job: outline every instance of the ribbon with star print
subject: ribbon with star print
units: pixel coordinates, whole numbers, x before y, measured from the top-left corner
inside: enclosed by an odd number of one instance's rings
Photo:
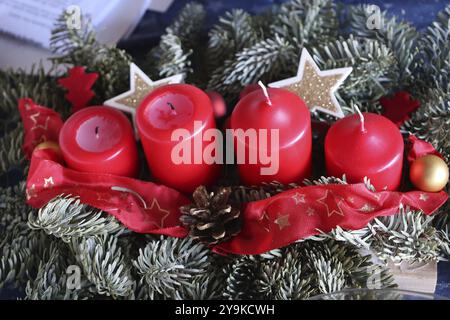
[[[419,210],[428,215],[433,213],[446,203],[449,195],[444,191],[435,193],[419,191],[399,192],[390,191],[374,192],[368,189],[364,183],[347,185],[339,184],[317,185],[293,189],[264,200],[248,203],[242,212],[244,229],[230,241],[214,248],[215,252],[251,255],[263,253],[321,233],[327,233],[338,227],[347,230],[355,230],[363,228],[376,217],[393,215],[399,212],[401,206]],[[432,154],[442,157],[430,144],[410,134],[408,138],[408,152],[407,159],[410,164],[418,158],[428,154]]]
[[[338,227],[348,230],[363,229],[373,218],[396,214],[402,204],[431,215],[448,200],[447,192],[431,193],[418,191],[402,192],[383,191],[375,192],[368,190],[364,184],[338,185],[331,184],[302,187],[283,192],[273,197],[260,201],[247,203],[242,209],[243,225],[242,232],[228,242],[216,246],[213,250],[220,253],[246,254],[258,254],[288,245],[296,241],[324,232],[328,232]],[[185,237],[189,233],[180,223],[180,207],[189,203],[190,199],[176,190],[150,182],[120,176],[80,172],[66,167],[60,153],[54,148],[37,148],[33,151],[26,186],[27,203],[36,208],[40,208],[61,194],[75,196],[83,203],[104,211],[114,216],[130,230],[140,233],[162,234],[174,237]],[[24,123],[25,137],[31,134],[51,134],[56,143],[61,121],[58,114],[50,109],[33,104],[31,100],[20,100],[19,106]],[[410,148],[407,159],[411,162],[426,154],[439,154],[430,144],[411,135],[409,139]],[[33,135],[39,142],[40,137]]]
[[[30,158],[34,148],[39,144],[48,141],[58,141],[59,132],[63,125],[63,120],[59,113],[49,108],[38,105],[31,99],[27,98],[19,99],[18,107],[22,120],[24,128],[24,139],[22,147],[27,157]]]

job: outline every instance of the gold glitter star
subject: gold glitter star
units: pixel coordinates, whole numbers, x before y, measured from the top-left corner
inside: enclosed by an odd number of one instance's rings
[[[290,226],[289,217],[289,215],[288,214],[284,215],[279,214],[277,219],[274,220],[274,223],[278,225],[280,230],[284,229],[286,227]]]
[[[341,108],[335,96],[335,93],[339,87],[349,75],[353,68],[343,68],[321,71],[307,50],[303,49],[300,60],[297,75],[294,77],[279,81],[269,84],[270,87],[277,88],[282,88],[290,91],[301,97],[311,111],[316,109],[329,114],[340,118],[344,116]]]
[[[131,114],[134,124],[135,120],[136,110],[145,97],[158,87],[169,84],[181,83],[183,80],[183,74],[176,75],[156,81],[152,81],[138,66],[131,62],[130,67],[130,90],[122,94],[104,102],[104,105],[112,107]]]
[[[419,197],[420,200],[423,201],[427,201],[429,198],[429,196],[423,193],[421,193]]]

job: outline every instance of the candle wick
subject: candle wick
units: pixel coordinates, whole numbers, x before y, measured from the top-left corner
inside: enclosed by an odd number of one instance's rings
[[[177,114],[176,110],[174,106],[171,102],[167,102],[167,105],[170,107],[173,114]]]
[[[361,132],[366,132],[365,125],[365,120],[364,116],[357,105],[355,105],[356,110],[359,115],[360,119],[361,128]]]
[[[95,132],[96,138],[99,138],[99,133],[98,135],[99,129],[99,128],[97,125],[95,128]]]
[[[258,84],[262,89],[265,96],[270,107],[271,105],[272,107],[272,102],[269,95],[267,88],[262,82],[263,81],[259,81]]]

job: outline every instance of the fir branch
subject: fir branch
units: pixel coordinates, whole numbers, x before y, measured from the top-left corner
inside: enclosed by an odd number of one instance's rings
[[[340,38],[325,45],[319,46],[313,49],[314,58],[321,69],[330,69],[344,67],[353,67],[353,71],[340,90],[341,95],[344,100],[355,98],[361,101],[373,101],[377,100],[386,93],[386,89],[391,86],[394,78],[393,75],[397,71],[394,57],[392,51],[385,45],[377,40],[365,39],[358,39],[351,37],[345,40]]]
[[[316,45],[320,42],[325,42],[330,41],[336,38],[339,27],[337,16],[334,3],[330,0],[316,0],[310,1],[296,0],[292,0],[281,5],[271,26],[273,34],[277,35],[291,43],[299,53],[304,46],[309,46]]]
[[[52,108],[59,112],[63,111],[66,105],[63,97],[64,93],[62,89],[58,87],[54,77],[52,76],[53,70],[46,71],[42,65],[32,67],[30,71],[26,72],[24,70],[4,71],[0,71],[0,118],[5,118],[2,121],[3,125],[12,124],[14,129],[20,120],[20,116],[17,107],[19,98],[31,98],[35,103]]]
[[[197,276],[200,276],[207,272],[210,265],[209,254],[209,249],[198,243],[194,243],[191,239],[161,238],[160,240],[148,243],[144,249],[140,249],[138,258],[132,262],[140,277],[139,285],[146,286],[147,292],[147,296],[152,299],[161,295],[165,297],[172,297],[184,286],[193,288],[192,279]]]
[[[254,18],[246,12],[240,9],[236,9],[225,13],[225,15],[220,18],[218,23],[210,30],[209,34],[208,51],[208,59],[210,70],[214,70],[222,65],[223,61],[229,60],[237,53],[248,47],[251,47],[261,40],[261,35],[258,28],[255,28]]]
[[[103,295],[110,296],[115,299],[120,298],[133,298],[134,294],[134,289],[136,284],[131,275],[131,267],[124,258],[122,251],[117,242],[117,237],[103,235],[86,238],[72,238],[71,245],[76,259],[86,277],[95,287],[98,294]]]
[[[439,260],[441,239],[439,234],[435,228],[431,224],[433,217],[424,215],[423,213],[415,211],[409,211],[408,208],[400,208],[400,212],[393,216],[377,218],[369,225],[373,238],[371,247],[380,259],[384,261],[391,260],[396,263],[403,261],[434,261]]]
[[[147,64],[146,69],[150,74],[160,78],[167,77],[178,74],[183,74],[185,77],[192,72],[190,57],[192,54],[192,50],[184,50],[182,46],[181,41],[176,35],[170,34],[162,35],[159,46],[153,49],[149,54],[147,58]]]
[[[245,257],[238,258],[230,264],[224,267],[223,274],[227,277],[224,281],[225,287],[222,294],[225,299],[230,300],[234,300],[253,299],[257,298],[257,293],[255,290],[255,274],[257,274],[259,263],[250,257],[244,256]]]
[[[14,167],[18,168],[26,172],[25,168],[26,164],[26,159],[24,154],[22,150],[23,134],[23,129],[20,124],[18,127],[12,130],[0,139],[0,175],[2,175]]]
[[[183,8],[175,19],[171,24],[166,30],[166,34],[176,36],[180,41],[184,49],[193,49],[197,47],[200,39],[201,33],[203,29],[206,16],[206,12],[203,6],[195,2],[190,2]]]
[[[279,74],[286,70],[289,63],[295,55],[294,48],[282,38],[276,37],[272,39],[263,40],[248,48],[236,54],[234,60],[227,60],[222,67],[213,72],[208,84],[209,89],[218,91],[227,94],[235,94],[239,92],[243,86],[262,80],[268,82],[274,79],[274,76]]]
[[[73,237],[89,237],[109,233],[114,234],[122,230],[122,225],[112,216],[83,204],[75,197],[60,195],[52,200],[46,205],[40,209],[37,216],[30,214],[28,223],[31,229],[39,230],[43,230],[48,234],[60,238],[65,242],[69,242]]]
[[[429,91],[422,99],[426,99],[419,110],[412,115],[411,119],[405,122],[403,126],[404,130],[411,132],[419,138],[431,143],[435,148],[443,154],[448,162],[450,158],[450,92],[444,93],[438,89],[434,89]]]
[[[436,87],[441,89],[446,92],[450,92],[450,5],[438,14],[438,20],[433,23],[428,29],[426,34],[420,39],[421,53],[416,72],[417,74],[417,86],[418,90],[424,90],[424,88],[432,88]]]
[[[413,81],[412,77],[414,69],[414,65],[418,51],[418,40],[419,34],[415,28],[408,23],[402,21],[398,22],[396,17],[389,18],[386,11],[380,12],[380,23],[379,28],[368,29],[367,22],[373,12],[370,11],[370,5],[349,6],[349,22],[351,27],[351,31],[358,37],[362,39],[369,39],[378,40],[384,43],[393,53],[395,57],[398,71],[395,75],[397,81],[404,85]]]
[[[75,262],[70,257],[64,254],[66,248],[61,248],[58,244],[52,243],[50,247],[46,248],[42,255],[36,275],[26,284],[26,299],[31,300],[64,300],[85,299],[94,297],[89,290],[89,285],[84,281],[80,281],[80,289],[71,289],[68,285],[68,280],[67,267]]]
[[[55,28],[52,33],[51,42],[51,46],[53,53],[59,56],[52,59],[55,65],[81,66],[85,66],[88,72],[97,72],[101,75],[96,82],[93,89],[96,94],[95,100],[91,103],[100,103],[109,98],[125,91],[129,86],[129,66],[131,62],[131,56],[124,51],[114,46],[103,45],[96,41],[96,37],[89,20],[84,17],[81,20],[81,28],[77,29],[68,27],[69,14],[65,13],[58,19]]]

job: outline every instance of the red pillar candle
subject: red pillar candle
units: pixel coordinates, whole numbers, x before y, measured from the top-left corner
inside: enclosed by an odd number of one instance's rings
[[[245,131],[249,129],[264,134],[264,128],[269,136],[274,128],[278,131],[278,148],[272,148],[272,136],[268,138],[267,150],[262,150],[261,139],[256,145],[248,140],[237,137],[235,141],[235,152],[238,158],[240,150],[245,149],[245,163],[237,164],[242,182],[248,185],[258,185],[264,182],[278,181],[282,183],[300,182],[305,178],[309,177],[311,170],[312,141],[310,112],[303,100],[296,95],[284,89],[262,87],[245,95],[236,106],[231,116],[230,125],[236,138],[236,130],[241,129]],[[259,154],[270,154],[274,161],[278,153],[278,169],[276,173],[268,175],[262,173],[261,169],[269,167],[259,156],[257,163],[250,163],[250,153],[255,151]]]
[[[119,111],[108,107],[97,106],[83,109],[72,115],[65,123],[60,131],[59,142],[62,153],[65,161],[69,167],[79,171],[101,173],[106,173],[123,176],[135,177],[138,172],[138,156],[136,143],[132,127],[127,117]]]
[[[403,158],[404,144],[402,136],[398,128],[388,119],[382,116],[371,113],[365,113],[360,115],[356,114],[348,116],[338,121],[329,129],[325,141],[325,154],[327,174],[330,176],[341,177],[345,173],[348,183],[357,183],[362,182],[365,176],[369,177],[373,186],[378,190],[395,190],[399,188],[401,181]]]
[[[154,89],[142,102],[137,110],[136,123],[146,156],[148,164],[154,178],[165,185],[187,193],[193,192],[198,186],[211,184],[217,177],[220,171],[219,165],[204,163],[203,152],[212,141],[203,141],[203,135],[206,130],[215,128],[215,123],[213,109],[211,101],[207,94],[194,86],[185,84],[171,84]],[[180,140],[173,140],[172,135],[175,129],[180,129],[186,132],[183,143],[191,145],[190,160],[182,163],[176,161],[171,157],[175,147],[180,144]]]

